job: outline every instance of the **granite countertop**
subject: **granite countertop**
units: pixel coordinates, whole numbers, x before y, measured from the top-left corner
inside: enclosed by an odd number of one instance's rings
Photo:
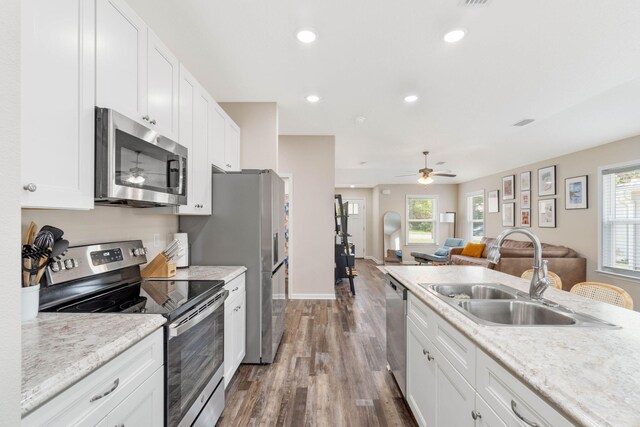
[[[162,326],[167,321],[162,315],[118,314],[103,314],[39,313],[37,319],[22,322],[22,372],[21,409],[22,417],[77,382]]]
[[[474,342],[486,353],[499,362],[574,423],[587,426],[640,426],[640,313],[584,298],[550,287],[545,293],[545,298],[620,326],[621,329],[584,328],[580,327],[514,327],[484,326],[477,324],[422,287],[419,283],[501,283],[528,293],[529,281],[481,267],[459,266],[416,267],[412,266],[388,266],[387,272],[404,284],[411,292]]]
[[[155,280],[221,280],[228,282],[232,280],[247,270],[245,266],[191,266],[187,268],[178,268],[175,276],[170,278],[152,278]]]

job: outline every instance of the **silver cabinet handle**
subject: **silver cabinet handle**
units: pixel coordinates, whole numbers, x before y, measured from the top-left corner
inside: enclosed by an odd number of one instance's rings
[[[101,399],[105,397],[111,393],[116,390],[119,384],[119,378],[116,378],[113,383],[110,389],[100,394],[94,396],[90,399],[90,403]]]
[[[33,183],[30,183],[23,186],[23,189],[30,192],[34,192],[37,190],[37,186]]]
[[[471,413],[472,418],[475,420],[481,419],[482,417],[480,413],[474,410],[472,410]]]
[[[231,291],[233,292],[237,291],[239,288],[240,287],[236,287]]]
[[[150,124],[155,125],[157,123],[155,119],[151,119],[153,120],[150,120]]]
[[[427,357],[428,361],[433,361],[435,359],[434,356],[432,356],[428,351],[427,353]]]
[[[149,116],[147,115],[146,115],[142,117],[143,120],[148,121],[150,120]]]
[[[427,353],[427,350],[423,349],[423,351],[422,349],[423,355],[427,355],[428,351]]]
[[[517,408],[517,404],[512,398],[511,402],[511,406],[512,410],[517,417],[526,424],[532,427],[540,427],[537,423],[527,420],[525,417],[518,413]]]

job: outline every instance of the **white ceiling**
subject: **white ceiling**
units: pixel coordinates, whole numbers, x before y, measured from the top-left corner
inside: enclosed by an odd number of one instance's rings
[[[436,182],[461,182],[640,133],[640,0],[490,0],[486,6],[463,7],[460,0],[291,0],[269,1],[247,0],[128,0],[218,101],[276,101],[279,106],[279,129],[281,134],[331,134],[336,136],[336,185],[371,186],[380,183],[413,183],[417,177],[394,178],[423,166],[422,150],[431,150],[430,166],[445,160],[443,167],[459,174],[456,179],[438,178]],[[317,28],[320,38],[312,45],[301,45],[293,36],[299,27]],[[467,37],[455,45],[442,42],[443,33],[455,28],[467,29]],[[406,104],[402,98],[411,92],[421,96],[416,104]],[[311,106],[304,98],[312,93],[322,96],[320,103]],[[521,129],[511,125],[527,117],[537,121]],[[358,115],[367,117],[362,125],[355,122]]]

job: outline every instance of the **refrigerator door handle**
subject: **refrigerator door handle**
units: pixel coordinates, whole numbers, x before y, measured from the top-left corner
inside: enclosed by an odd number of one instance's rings
[[[273,236],[273,264],[275,265],[277,264],[279,259],[278,252],[278,234],[276,231]]]

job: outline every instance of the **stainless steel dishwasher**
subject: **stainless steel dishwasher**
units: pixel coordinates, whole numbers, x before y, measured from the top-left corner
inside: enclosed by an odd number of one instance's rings
[[[391,276],[386,275],[387,280],[386,289],[386,327],[387,359],[388,366],[390,371],[393,375],[404,397],[405,396],[406,384],[406,340],[407,289]]]

